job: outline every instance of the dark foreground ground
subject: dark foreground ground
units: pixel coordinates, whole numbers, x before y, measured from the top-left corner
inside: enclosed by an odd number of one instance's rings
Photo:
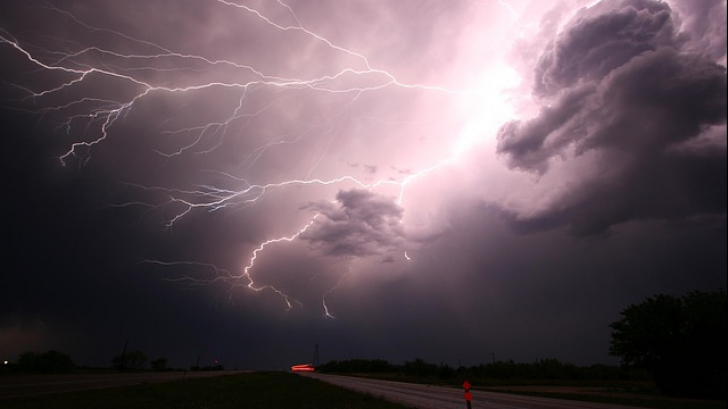
[[[253,372],[202,379],[177,379],[162,383],[155,383],[143,381],[132,386],[122,386],[93,390],[45,394],[10,398],[0,398],[0,409],[23,409],[42,408],[46,409],[123,408],[182,408],[222,409],[226,408],[267,409],[289,408],[304,409],[401,409],[406,408],[369,395],[352,392],[312,379],[284,372]],[[595,386],[584,387],[548,386],[512,386],[500,385],[482,389],[556,398],[610,403],[645,408],[668,409],[722,409],[728,407],[725,401],[700,401],[673,399],[642,394],[625,393]]]
[[[28,375],[24,374],[0,376],[0,400],[10,398],[26,397],[63,392],[71,392],[146,384],[214,377],[243,373],[240,371],[176,371],[154,372],[115,372],[91,373]]]
[[[89,408],[128,409],[184,409],[189,408],[204,409],[285,409],[401,409],[405,407],[370,396],[355,393],[318,381],[283,372],[257,372],[202,379],[177,380],[163,383],[135,385],[85,391],[58,393],[26,397],[0,399],[0,409],[84,409]]]

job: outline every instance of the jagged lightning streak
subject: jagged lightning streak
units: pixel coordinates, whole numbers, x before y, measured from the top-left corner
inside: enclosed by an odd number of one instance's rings
[[[293,307],[293,303],[304,305],[301,302],[295,299],[285,292],[280,290],[272,285],[256,285],[249,271],[254,267],[259,253],[263,251],[267,246],[278,243],[285,242],[291,242],[306,231],[313,223],[314,218],[308,224],[292,235],[287,237],[281,237],[269,240],[262,243],[253,252],[253,254],[243,270],[242,274],[233,274],[228,270],[217,267],[213,264],[190,261],[175,261],[145,260],[146,263],[159,265],[164,267],[189,266],[200,267],[214,271],[214,278],[210,279],[200,279],[187,275],[175,278],[167,279],[169,281],[186,283],[195,286],[204,286],[222,282],[230,286],[230,296],[232,299],[232,291],[237,287],[242,286],[253,291],[258,292],[269,290],[283,298],[289,310]],[[334,317],[329,314],[324,301],[324,307],[326,310],[326,315],[332,318]],[[240,283],[244,278],[247,283]]]
[[[120,81],[132,90],[127,98],[113,99],[89,96],[46,108],[40,112],[70,112],[64,126],[69,133],[76,124],[96,125],[98,135],[88,141],[74,142],[59,158],[64,165],[74,158],[83,163],[91,159],[91,149],[108,139],[113,126],[145,98],[157,94],[183,94],[216,88],[241,90],[241,94],[235,107],[227,118],[219,121],[162,132],[171,135],[194,135],[191,141],[169,151],[156,150],[162,157],[173,158],[200,147],[195,153],[206,153],[217,149],[234,121],[257,117],[276,104],[277,100],[249,114],[243,108],[249,91],[255,88],[292,89],[337,95],[353,95],[337,115],[344,116],[361,95],[390,87],[441,93],[458,97],[472,95],[473,91],[464,91],[435,85],[412,83],[400,80],[389,71],[376,67],[365,55],[342,46],[306,27],[291,7],[281,0],[275,0],[284,9],[296,24],[279,24],[261,10],[226,0],[210,0],[214,3],[248,13],[275,31],[296,33],[305,36],[335,52],[351,57],[357,63],[333,72],[305,78],[266,74],[263,70],[227,59],[218,59],[176,51],[171,48],[115,31],[96,27],[81,20],[68,11],[51,6],[49,8],[91,31],[109,33],[150,50],[146,53],[121,52],[101,46],[83,47],[75,51],[47,51],[40,57],[35,54],[43,52],[26,46],[4,30],[0,29],[0,43],[9,45],[42,70],[62,74],[68,77],[57,85],[38,91],[27,89],[27,99],[41,100],[68,92],[98,76]],[[392,186],[398,189],[396,203],[402,206],[407,187],[416,180],[456,161],[463,149],[431,165],[397,179],[383,179],[366,182],[352,175],[328,178],[311,178],[312,174],[327,154],[328,148],[340,130],[334,129],[332,120],[324,133],[329,135],[323,152],[310,167],[306,178],[269,183],[250,183],[246,180],[232,175],[227,177],[245,185],[243,189],[225,189],[206,184],[191,190],[129,184],[143,191],[163,194],[167,199],[157,204],[136,201],[123,203],[117,206],[143,205],[150,208],[174,205],[180,207],[167,221],[167,227],[171,227],[195,210],[202,209],[210,211],[259,203],[269,191],[292,186],[352,184],[371,191],[384,186]],[[255,249],[239,274],[203,263],[166,261],[148,261],[163,266],[197,266],[214,271],[214,278],[205,281],[184,276],[177,281],[199,284],[223,282],[245,287],[255,291],[270,290],[283,297],[290,309],[294,299],[273,286],[256,284],[251,274],[259,255],[272,245],[296,240],[316,221],[316,215],[292,235],[268,239]],[[197,67],[224,67],[239,71],[247,80],[224,79],[171,85],[143,75],[145,71],[161,72],[163,64],[178,61],[187,63],[178,70],[193,69]],[[252,150],[248,162],[251,167],[274,143],[268,142]],[[203,140],[211,135],[217,135],[218,143],[208,147],[201,147]],[[285,142],[294,143],[315,131],[312,124],[308,130]],[[104,58],[127,63],[127,67],[116,67]],[[332,317],[323,295],[322,302],[326,317]],[[363,79],[360,83],[349,85],[350,77]],[[97,64],[88,63],[89,59],[96,60]],[[405,253],[406,260],[412,258]]]
[[[249,260],[248,265],[244,267],[242,274],[233,274],[229,270],[223,269],[209,263],[205,263],[185,261],[177,261],[145,260],[146,263],[159,265],[167,267],[172,266],[196,266],[211,270],[215,273],[213,279],[199,279],[188,275],[170,279],[167,281],[178,282],[183,282],[198,286],[209,285],[219,282],[223,282],[231,286],[230,293],[232,298],[232,290],[238,286],[243,286],[256,292],[260,292],[266,290],[270,290],[283,298],[289,310],[293,307],[292,302],[302,305],[300,301],[295,300],[291,296],[272,285],[256,285],[251,275],[251,269],[255,266],[259,253],[263,251],[267,246],[278,243],[285,242],[291,242],[306,231],[313,223],[317,216],[314,216],[312,220],[297,232],[290,236],[271,239],[260,244],[253,252]],[[246,279],[247,283],[239,284],[241,279]]]

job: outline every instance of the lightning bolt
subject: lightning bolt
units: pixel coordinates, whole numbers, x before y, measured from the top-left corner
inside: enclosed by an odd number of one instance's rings
[[[295,187],[352,185],[371,191],[384,187],[393,187],[397,190],[396,203],[403,206],[407,189],[415,181],[456,162],[472,141],[463,145],[453,154],[400,178],[365,181],[351,175],[328,178],[311,177],[342,130],[336,128],[334,117],[349,117],[351,108],[365,94],[391,88],[443,94],[453,98],[472,97],[481,91],[453,89],[443,86],[402,81],[389,71],[378,67],[363,54],[338,44],[306,27],[293,8],[281,0],[275,2],[294,23],[288,24],[279,22],[262,10],[228,0],[209,0],[218,5],[253,17],[272,30],[304,36],[335,53],[349,58],[353,63],[335,72],[304,78],[268,74],[252,66],[225,59],[218,59],[182,52],[116,31],[98,27],[81,20],[69,11],[48,4],[47,9],[91,32],[112,35],[147,52],[129,53],[98,46],[79,47],[74,51],[48,50],[24,43],[0,27],[0,43],[12,48],[34,66],[58,79],[56,85],[36,90],[17,85],[26,95],[19,103],[38,103],[78,92],[79,88],[100,78],[118,83],[125,91],[125,98],[91,94],[39,109],[42,115],[58,114],[66,119],[60,125],[68,134],[79,128],[94,135],[91,139],[74,142],[57,158],[64,167],[74,160],[83,165],[89,161],[94,148],[113,136],[111,130],[143,101],[154,95],[182,95],[214,89],[239,90],[240,96],[226,118],[208,123],[163,130],[161,134],[171,137],[185,137],[189,140],[173,149],[156,151],[162,158],[171,159],[192,152],[198,155],[218,150],[234,126],[243,127],[277,105],[285,96],[279,97],[250,113],[245,108],[251,92],[262,89],[302,91],[348,97],[335,116],[312,123],[303,131],[274,137],[251,150],[243,162],[249,169],[269,150],[284,144],[295,144],[322,129],[327,138],[321,154],[310,166],[306,178],[251,184],[247,179],[223,172],[217,174],[239,187],[231,189],[205,184],[189,190],[129,183],[128,187],[165,198],[156,202],[134,201],[113,205],[119,207],[143,206],[152,209],[176,209],[165,225],[170,228],[196,210],[214,211],[249,206],[260,202],[272,190]],[[268,291],[282,297],[288,309],[303,303],[273,285],[258,284],[252,274],[260,255],[270,247],[280,243],[295,241],[316,222],[318,213],[290,235],[269,238],[253,250],[247,262],[238,273],[211,264],[192,261],[145,260],[146,263],[168,268],[194,268],[206,272],[206,278],[184,275],[168,280],[197,286],[224,283],[232,290],[240,287],[256,292]],[[198,81],[191,79],[179,85],[162,81],[154,74],[205,71],[214,69],[235,73],[213,81]],[[341,279],[321,297],[324,318],[333,318],[325,297],[339,287]],[[515,14],[510,4],[499,0],[500,4]],[[404,258],[411,261],[411,256],[404,252]]]

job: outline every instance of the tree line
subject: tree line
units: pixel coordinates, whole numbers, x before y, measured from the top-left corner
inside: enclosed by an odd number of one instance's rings
[[[612,330],[609,354],[621,359],[621,366],[597,365],[579,367],[553,359],[544,359],[531,363],[517,363],[511,360],[468,367],[454,368],[444,364],[433,364],[417,359],[397,365],[378,359],[369,360],[357,359],[342,361],[332,361],[318,368],[323,372],[350,374],[401,374],[407,377],[447,380],[454,379],[496,379],[509,381],[548,380],[600,381],[635,380],[654,379],[655,386],[666,395],[680,397],[726,399],[728,383],[726,355],[728,312],[725,289],[711,292],[694,291],[682,296],[659,294],[622,310],[620,319],[610,324]]]
[[[500,361],[472,366],[462,366],[455,368],[443,363],[437,364],[430,363],[418,358],[399,365],[378,359],[369,360],[363,359],[355,359],[343,361],[331,361],[318,368],[321,372],[345,374],[380,374],[401,375],[408,378],[422,378],[434,381],[443,381],[467,379],[471,381],[477,379],[495,379],[507,381],[541,381],[545,380],[562,381],[600,381],[643,380],[650,379],[649,373],[643,371],[633,370],[617,366],[598,364],[583,367],[561,362],[556,359],[541,359],[531,363],[517,363],[512,360]]]
[[[475,366],[454,368],[444,364],[433,364],[417,359],[397,365],[378,359],[369,360],[361,359],[329,362],[318,368],[323,372],[350,374],[354,373],[371,374],[399,373],[409,377],[449,380],[454,378],[520,380],[594,380],[598,381],[643,380],[651,377],[660,391],[670,396],[726,399],[728,383],[726,353],[728,317],[728,306],[725,289],[712,292],[691,292],[681,297],[661,294],[648,298],[621,311],[621,318],[609,325],[612,330],[609,354],[621,359],[621,366],[595,365],[580,367],[553,359],[542,359],[532,363],[517,363],[511,360],[494,362]],[[0,365],[0,372],[51,373],[67,373],[73,371],[76,366],[70,356],[58,351],[50,350],[44,353],[26,352],[20,355],[18,363]],[[157,371],[167,370],[167,359],[162,357],[149,362],[145,353],[137,350],[126,351],[126,347],[124,352],[111,358],[111,368],[121,371],[150,369]],[[191,370],[213,370],[224,369],[221,364],[213,367],[192,367]]]
[[[72,373],[79,368],[70,355],[53,349],[41,353],[33,351],[24,352],[20,354],[16,363],[5,363],[0,370],[0,372],[13,373],[56,374]],[[149,361],[145,353],[138,350],[130,350],[114,356],[112,359],[109,368],[118,371],[136,371],[149,369],[153,371],[164,371],[169,370],[167,358],[159,358]]]

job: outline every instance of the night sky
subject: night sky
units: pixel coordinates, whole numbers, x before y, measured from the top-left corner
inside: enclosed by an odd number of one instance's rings
[[[501,1],[497,0],[128,0],[13,0],[0,2],[0,123],[2,127],[2,273],[0,277],[0,359],[14,360],[23,351],[61,350],[81,365],[106,366],[126,345],[177,367],[221,363],[227,368],[282,368],[311,361],[317,343],[322,361],[377,357],[398,363],[417,358],[453,366],[511,359],[522,363],[550,357],[578,365],[619,363],[609,355],[610,323],[619,319],[621,309],[659,293],[678,295],[727,287],[726,2],[710,0]]]

